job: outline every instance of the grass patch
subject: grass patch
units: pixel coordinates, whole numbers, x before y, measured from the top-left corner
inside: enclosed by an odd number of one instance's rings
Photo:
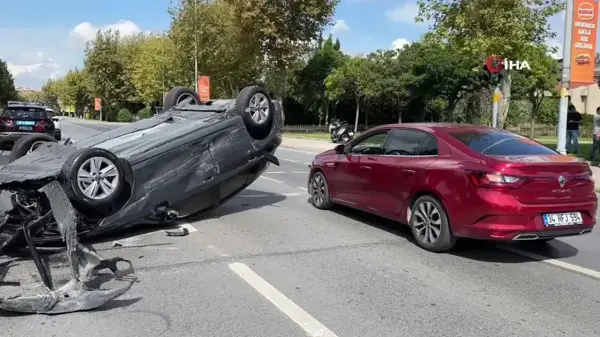
[[[578,154],[571,154],[571,155],[587,160],[589,156],[592,146],[593,141],[590,139],[579,139]],[[557,141],[556,137],[541,137],[534,139],[539,142],[545,146],[553,150],[557,150]]]

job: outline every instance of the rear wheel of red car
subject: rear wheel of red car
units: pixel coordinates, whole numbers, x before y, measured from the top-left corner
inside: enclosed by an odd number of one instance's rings
[[[439,200],[432,196],[427,195],[418,198],[412,206],[410,224],[414,238],[419,246],[427,250],[435,252],[442,252],[447,251],[453,248],[457,240],[451,230],[445,209]]]
[[[327,180],[322,172],[315,172],[311,178],[309,186],[309,192],[311,196],[311,202],[316,208],[324,210],[329,209],[333,206],[333,204],[330,199],[328,188]]]
[[[15,142],[12,148],[11,152],[9,156],[9,162],[12,162],[18,159],[35,150],[44,143],[51,142],[58,142],[55,138],[45,134],[30,134],[32,135],[27,135],[20,138]]]

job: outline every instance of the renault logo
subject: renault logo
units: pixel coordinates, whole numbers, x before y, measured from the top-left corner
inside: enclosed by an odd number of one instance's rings
[[[566,180],[563,176],[559,176],[558,181],[559,184],[561,188],[563,188],[565,184]]]

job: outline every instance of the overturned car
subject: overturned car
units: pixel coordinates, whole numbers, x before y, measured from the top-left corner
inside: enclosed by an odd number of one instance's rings
[[[78,240],[142,224],[164,224],[192,218],[218,206],[240,192],[257,179],[270,163],[279,164],[274,152],[281,143],[281,115],[262,87],[245,87],[235,99],[200,103],[196,93],[186,88],[173,88],[165,98],[165,113],[99,134],[77,143],[66,142],[61,144],[51,137],[43,135],[26,136],[16,141],[10,156],[10,163],[0,168],[0,190],[11,192],[12,207],[0,224],[0,254],[27,245],[49,293],[45,295],[0,299],[0,309],[25,312],[54,313],[92,309],[128,291],[133,281],[129,280],[119,289],[101,290],[88,289],[84,283],[100,268],[109,268],[120,278],[133,271],[123,272],[116,269],[116,260],[104,260],[98,254],[82,245]],[[73,277],[72,281],[55,291],[46,269],[40,260],[36,247],[65,242]]]

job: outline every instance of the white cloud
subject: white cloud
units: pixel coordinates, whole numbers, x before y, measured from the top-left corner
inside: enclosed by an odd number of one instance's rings
[[[565,18],[566,10],[549,18],[548,21],[550,28],[556,35],[555,37],[546,41],[546,44],[550,47],[556,47],[558,52],[550,54],[553,58],[558,59],[562,58],[564,37],[565,22]]]
[[[95,26],[89,22],[83,22],[74,27],[69,34],[73,37],[78,38],[84,41],[90,41],[94,39],[98,31],[104,32],[110,30],[119,32],[121,36],[129,36],[137,34],[141,32],[140,26],[129,20],[121,20],[116,23],[106,25],[98,27],[99,26]]]
[[[398,38],[394,40],[391,45],[391,49],[395,50],[398,49],[402,49],[407,45],[411,43],[410,41],[404,38]]]
[[[343,32],[350,30],[349,26],[346,24],[345,20],[341,19],[339,20],[337,20],[331,30],[331,34],[336,35],[337,35]]]
[[[385,16],[389,19],[396,22],[405,23],[409,23],[416,24],[415,19],[419,12],[419,6],[415,3],[404,3],[392,9],[385,10]]]

